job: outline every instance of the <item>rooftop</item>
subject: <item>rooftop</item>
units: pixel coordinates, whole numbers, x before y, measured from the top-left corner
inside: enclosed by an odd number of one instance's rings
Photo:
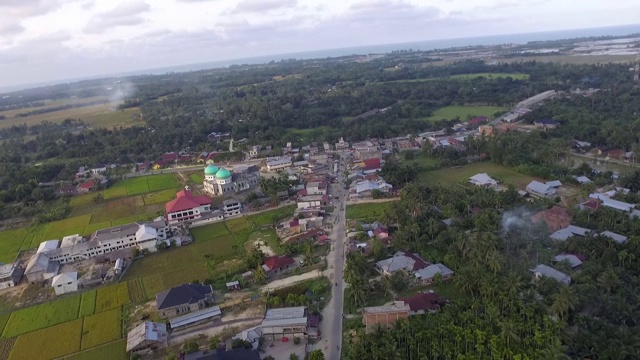
[[[130,331],[127,336],[127,345],[126,350],[130,351],[145,341],[152,341],[163,342],[167,340],[167,335],[166,324],[162,323],[150,322],[143,322]]]
[[[411,310],[409,304],[407,304],[403,301],[397,301],[393,303],[395,304],[390,305],[370,307],[365,307],[361,310],[364,314],[368,313],[373,314],[389,313],[407,311],[407,312]]]
[[[212,288],[210,285],[192,284],[183,284],[161,292],[156,295],[156,306],[158,310],[169,308],[184,304],[193,304],[205,299],[207,295],[212,294]]]
[[[213,306],[205,309],[193,312],[187,314],[182,316],[176,317],[170,320],[170,325],[172,329],[187,325],[203,320],[213,317],[221,315],[221,309],[217,306]]]
[[[61,285],[66,284],[70,282],[74,282],[78,280],[78,273],[76,272],[65,272],[67,273],[62,273],[53,277],[52,282],[52,286]]]
[[[198,196],[194,196],[191,191],[187,190],[182,190],[177,193],[177,198],[171,201],[166,204],[165,209],[167,214],[174,212],[182,211],[191,209],[196,208],[200,206],[210,204],[212,199],[203,195]],[[223,170],[222,168],[218,173]]]
[[[559,282],[567,284],[571,283],[571,277],[564,273],[549,266],[542,264],[538,264],[535,268],[530,270],[532,272],[536,274],[540,274],[546,277],[552,278]]]
[[[278,320],[287,319],[300,318],[304,317],[306,308],[307,307],[301,306],[299,307],[293,307],[283,308],[269,309],[266,313],[264,319],[267,320]]]

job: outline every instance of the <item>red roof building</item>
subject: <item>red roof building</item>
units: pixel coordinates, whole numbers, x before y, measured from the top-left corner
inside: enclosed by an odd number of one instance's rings
[[[203,212],[207,212],[210,211],[211,202],[211,198],[202,195],[198,196],[194,196],[190,190],[183,190],[178,192],[176,198],[165,205],[166,215],[167,220],[171,223],[183,222],[184,221],[193,220],[201,217]]]
[[[610,158],[615,158],[615,159],[624,157],[625,153],[626,153],[624,150],[620,149],[617,149],[613,150],[607,151],[607,157]]]
[[[487,121],[488,119],[487,117],[483,116],[477,116],[479,117],[475,117],[468,121],[469,124],[472,125],[478,125],[483,123]]]
[[[557,206],[555,206],[550,209],[544,210],[539,212],[532,216],[531,220],[534,222],[544,221],[547,225],[550,231],[555,231],[568,227],[572,222],[572,216],[568,213],[567,209]]]
[[[582,210],[587,210],[594,211],[599,209],[600,205],[600,200],[591,198],[584,202],[579,204],[579,208]]]
[[[292,265],[295,264],[295,260],[293,258],[286,256],[273,256],[265,259],[264,262],[263,269],[268,272],[274,272],[281,271],[288,268]]]
[[[162,156],[162,160],[165,162],[170,162],[175,161],[178,157],[178,155],[176,153],[172,152],[167,152],[169,153],[164,153]]]
[[[409,306],[411,311],[410,315],[417,314],[421,314],[427,312],[432,312],[437,310],[446,302],[437,295],[438,294],[433,293],[420,293],[410,297],[399,299]]]
[[[382,168],[381,167],[381,159],[379,158],[369,158],[371,159],[367,159],[363,160],[363,161],[365,168],[376,169]]]
[[[89,182],[80,183],[77,188],[78,192],[89,192],[94,189],[95,185],[93,181],[87,181]]]

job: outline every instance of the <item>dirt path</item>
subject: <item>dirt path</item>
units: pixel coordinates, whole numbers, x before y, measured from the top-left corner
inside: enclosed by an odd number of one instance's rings
[[[314,270],[298,275],[276,280],[268,284],[261,287],[261,290],[264,292],[278,289],[283,287],[290,286],[303,281],[319,277],[323,275],[319,270]]]

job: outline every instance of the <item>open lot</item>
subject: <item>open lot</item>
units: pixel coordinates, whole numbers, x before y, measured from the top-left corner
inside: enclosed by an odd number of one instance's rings
[[[80,296],[78,295],[22,309],[11,313],[10,317],[2,333],[2,337],[8,338],[66,322],[77,319],[80,302]]]
[[[122,312],[120,308],[115,309],[84,318],[82,332],[81,349],[84,350],[108,343],[121,338],[122,336]]]
[[[16,341],[9,357],[10,360],[52,359],[71,354],[80,350],[80,346],[83,320],[79,319],[19,336]]]
[[[225,224],[230,233],[234,233],[248,230],[254,227],[253,226],[253,225],[245,216],[225,221]]]
[[[495,113],[501,111],[506,111],[508,108],[497,106],[464,106],[456,105],[454,106],[450,106],[439,109],[433,112],[432,116],[424,119],[428,121],[436,121],[444,119],[447,120],[459,119],[461,121],[466,121],[475,116],[485,116],[489,118],[493,118]]]
[[[463,74],[453,75],[449,78],[468,80],[483,77],[489,79],[498,79],[511,77],[514,80],[525,80],[529,79],[529,74],[509,73],[474,73],[472,74]]]
[[[249,215],[248,219],[257,226],[266,225],[271,225],[275,223],[292,215],[295,209],[295,204],[290,206],[282,207],[277,209],[260,213],[253,215]]]
[[[524,189],[528,183],[535,179],[534,178],[517,172],[504,166],[489,162],[477,162],[467,165],[424,172],[419,175],[420,182],[430,185],[450,185],[463,183],[467,183],[469,177],[479,173],[486,173],[503,184],[511,184],[520,189]]]
[[[384,213],[390,206],[391,202],[380,202],[378,203],[365,203],[361,204],[347,205],[346,212],[346,218],[349,219],[367,221],[379,221],[383,218]]]
[[[206,225],[197,227],[190,229],[193,239],[197,242],[201,242],[213,239],[221,236],[228,235],[229,232],[224,222],[218,222]]]

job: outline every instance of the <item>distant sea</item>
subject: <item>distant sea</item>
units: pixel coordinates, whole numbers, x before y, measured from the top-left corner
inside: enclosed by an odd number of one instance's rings
[[[600,36],[622,36],[640,32],[640,24],[620,26],[528,33],[462,38],[447,39],[413,42],[330,49],[283,54],[268,55],[255,57],[208,62],[134,71],[81,78],[34,84],[14,86],[0,89],[0,91],[12,91],[69,82],[113,77],[158,74],[164,74],[170,72],[186,72],[225,67],[238,64],[260,64],[287,59],[307,59],[336,57],[352,55],[381,54],[399,50],[428,50],[467,46],[510,44],[525,44],[532,41],[556,40],[574,38]]]

